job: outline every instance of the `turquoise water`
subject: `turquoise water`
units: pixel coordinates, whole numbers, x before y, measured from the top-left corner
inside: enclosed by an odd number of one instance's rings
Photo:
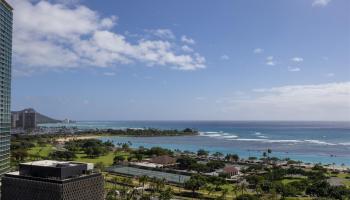
[[[154,137],[150,138],[144,137],[135,138],[131,137],[104,137],[103,140],[112,140],[115,144],[128,141],[132,142],[134,147],[142,146],[147,147],[160,146],[172,149],[188,150],[194,152],[201,148],[214,152],[218,151],[224,153],[236,153],[243,157],[255,156],[260,157],[264,151],[268,148],[273,150],[272,156],[283,158],[288,157],[292,159],[315,163],[321,162],[325,164],[335,163],[339,165],[343,163],[350,167],[350,122],[256,122],[252,121],[248,122],[228,121],[102,121],[98,122],[78,122],[69,126],[81,129],[109,129],[142,128],[177,129],[192,128],[198,130],[201,134],[197,136],[169,137]],[[61,126],[64,124],[48,124],[44,126]]]

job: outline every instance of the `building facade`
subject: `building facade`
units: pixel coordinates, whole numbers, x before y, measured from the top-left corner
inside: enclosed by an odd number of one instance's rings
[[[93,173],[93,168],[91,164],[71,162],[50,161],[38,161],[27,163],[19,164],[19,171],[5,174],[2,178],[1,183],[1,199],[4,200],[80,200],[104,200],[104,180],[102,174],[98,173]]]
[[[11,94],[11,75],[12,53],[12,26],[13,18],[12,7],[4,0],[0,0],[0,176],[8,171],[10,167],[10,138],[11,116],[10,106]]]

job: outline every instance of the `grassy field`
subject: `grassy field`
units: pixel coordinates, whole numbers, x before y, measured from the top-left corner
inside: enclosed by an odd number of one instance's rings
[[[96,163],[101,162],[106,166],[110,166],[113,164],[113,160],[115,156],[120,155],[122,155],[126,157],[130,154],[126,152],[111,152],[105,155],[95,158],[90,158],[86,156],[87,155],[81,152],[76,155],[78,157],[74,160],[76,161],[83,162]],[[34,156],[39,156],[43,158],[48,158],[49,154],[57,149],[52,145],[49,145],[49,144],[45,146],[37,146],[32,148],[28,151],[29,155]]]
[[[282,181],[283,184],[287,184],[292,182],[299,181],[303,179],[306,179],[308,177],[299,177],[295,178],[284,178]]]
[[[126,157],[130,154],[129,153],[123,152],[111,152],[103,156],[101,156],[97,158],[90,158],[85,155],[87,154],[81,153],[77,154],[77,159],[75,159],[76,161],[92,163],[96,163],[101,162],[106,166],[111,166],[113,164],[113,160],[115,156],[120,155],[122,155]]]
[[[339,178],[342,178],[343,179],[342,183],[346,185],[348,187],[350,187],[350,174],[349,174],[339,173],[341,174],[337,174],[338,179]]]
[[[48,144],[43,147],[37,145],[37,146],[32,148],[27,152],[31,155],[35,156],[37,155],[43,157],[48,157],[48,155],[56,149],[56,148],[49,144]]]

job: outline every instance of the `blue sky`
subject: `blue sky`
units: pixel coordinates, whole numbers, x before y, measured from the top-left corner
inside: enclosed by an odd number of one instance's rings
[[[79,120],[350,120],[350,16],[348,12],[350,8],[350,2],[346,0],[271,0],[267,1],[251,0],[222,0],[218,1],[202,0],[192,0],[166,1],[162,0],[142,1],[130,0],[101,2],[97,0],[61,1],[9,0],[15,9],[12,97],[12,109],[16,110],[32,107],[43,113],[58,118],[69,118]]]

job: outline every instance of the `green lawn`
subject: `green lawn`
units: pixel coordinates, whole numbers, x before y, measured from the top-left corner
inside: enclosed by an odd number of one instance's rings
[[[101,162],[106,166],[111,166],[113,164],[113,160],[116,155],[123,155],[127,157],[129,154],[130,153],[120,152],[113,153],[115,152],[111,152],[106,155],[95,158],[90,158],[86,157],[86,154],[82,153],[77,154],[77,159],[74,160],[81,162],[96,163]]]
[[[338,179],[339,178],[342,178],[344,180],[342,182],[348,187],[350,187],[350,178],[347,179],[347,177],[350,177],[350,174],[346,174],[340,173],[341,174],[337,174]]]
[[[290,178],[286,178],[282,179],[282,183],[285,184],[291,183],[292,182],[299,181],[303,179],[306,179],[308,177],[304,176],[300,176],[302,177]]]
[[[123,152],[119,152],[113,153],[115,152],[111,152],[107,154],[106,155],[95,158],[90,158],[86,157],[86,154],[82,153],[78,153],[76,158],[75,161],[83,162],[96,163],[100,162],[104,163],[105,166],[110,166],[113,164],[113,160],[116,155],[122,155],[126,157],[130,154],[129,153]],[[34,156],[38,156],[38,155],[43,158],[47,158],[51,152],[55,151],[57,149],[52,145],[49,144],[43,147],[36,145],[38,146],[31,148],[28,152],[30,155]]]
[[[38,155],[42,157],[48,157],[49,154],[55,150],[55,146],[54,148],[53,146],[49,144],[44,147],[37,146],[32,148],[28,151],[29,154],[34,156]]]

